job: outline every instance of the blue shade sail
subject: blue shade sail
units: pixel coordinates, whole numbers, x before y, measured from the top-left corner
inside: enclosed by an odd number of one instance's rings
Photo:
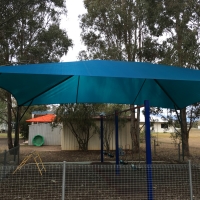
[[[0,66],[0,87],[10,92],[16,99],[19,106],[26,105],[54,104],[65,103],[105,103],[128,104],[133,104],[142,105],[145,100],[149,100],[151,107],[176,108],[183,108],[187,106],[200,101],[200,71],[171,66],[162,65],[147,63],[98,60],[93,60],[89,61],[83,61],[56,63],[35,64],[12,66]]]

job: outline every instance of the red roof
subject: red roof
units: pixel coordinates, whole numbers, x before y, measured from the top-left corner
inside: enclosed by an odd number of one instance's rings
[[[49,122],[53,122],[55,118],[55,115],[53,114],[46,114],[48,115],[39,116],[41,117],[32,118],[28,120],[25,121],[27,122],[41,122],[45,123]]]

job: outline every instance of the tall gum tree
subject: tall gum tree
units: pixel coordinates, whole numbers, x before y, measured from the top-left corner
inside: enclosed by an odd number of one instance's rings
[[[60,123],[68,127],[68,128],[76,139],[77,142],[79,147],[79,150],[88,150],[88,145],[89,141],[93,136],[99,132],[99,127],[96,123],[96,119],[98,111],[101,110],[102,105],[98,104],[61,104],[56,110],[56,117],[54,121],[54,126],[56,126]]]
[[[66,14],[65,0],[48,0],[44,1],[34,0],[23,0],[15,1],[11,0],[7,1],[3,0],[0,11],[0,57],[0,65],[12,65],[32,63],[58,62],[62,56],[68,52],[69,47],[72,47],[72,41],[68,37],[66,31],[62,30],[59,26],[60,22],[60,18],[62,14]],[[8,127],[11,123],[10,109],[11,109],[10,105],[12,105],[11,98],[11,94],[7,93],[8,121]],[[17,146],[19,142],[19,136],[16,131],[14,146]],[[12,141],[10,130],[9,128],[8,141]],[[9,143],[9,149],[13,145]]]
[[[154,43],[157,43],[151,37],[145,22],[146,14],[146,5],[143,0],[96,0],[84,0],[84,5],[87,11],[87,13],[80,16],[80,26],[82,30],[81,37],[87,49],[86,51],[82,51],[79,55],[79,59],[95,59],[108,60],[131,61],[154,61],[156,56]],[[131,114],[131,134],[135,151],[138,152],[139,148],[139,120],[135,124],[135,110]],[[134,101],[130,108],[133,109],[134,107]],[[136,112],[140,113],[139,108]]]
[[[199,19],[200,7],[199,2],[195,0],[180,1],[180,0],[175,1],[173,0],[163,0],[159,1],[153,0],[149,0],[145,3],[149,4],[148,9],[148,14],[147,23],[151,31],[151,34],[160,38],[162,38],[159,45],[160,53],[157,59],[159,63],[178,66],[182,67],[195,69],[199,69],[200,65],[199,44],[199,39],[200,17]],[[183,152],[185,155],[189,155],[189,132],[192,126],[187,126],[187,111],[185,107],[176,113],[179,114],[178,118],[181,125]],[[197,107],[195,104],[195,108]]]

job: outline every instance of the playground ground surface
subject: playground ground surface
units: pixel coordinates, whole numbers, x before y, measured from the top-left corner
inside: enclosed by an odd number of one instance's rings
[[[61,150],[61,146],[43,146],[39,147],[27,145],[23,144],[24,140],[20,138],[20,161],[22,161],[26,155],[34,151],[38,152],[43,162],[63,162],[61,161],[74,162],[94,161],[96,162],[100,161],[100,150],[95,150],[83,151],[77,150],[73,151]],[[178,145],[175,144],[170,137],[170,133],[154,133],[153,137],[156,143],[155,149],[154,146],[154,142],[152,142],[152,162],[161,161],[169,163],[175,163],[179,162]],[[196,163],[200,163],[200,130],[196,129],[193,129],[190,134],[189,142],[191,155],[185,157],[184,161],[190,160]],[[125,150],[125,155],[120,157],[120,159],[130,162],[137,162],[139,161],[144,162],[146,158],[145,143],[140,143],[140,153],[134,153],[130,150]],[[0,138],[0,153],[7,149],[7,138]],[[115,162],[115,157],[104,156],[104,161],[111,161]],[[115,155],[115,151],[111,151],[112,154]],[[183,158],[180,154],[180,160]],[[28,162],[32,162],[31,160]]]

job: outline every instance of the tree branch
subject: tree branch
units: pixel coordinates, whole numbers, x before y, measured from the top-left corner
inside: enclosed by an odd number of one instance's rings
[[[32,1],[30,0],[29,0],[25,3],[24,3],[14,15],[5,21],[1,23],[0,22],[0,27],[2,27],[2,26],[10,21],[16,17],[23,9],[25,7]]]

